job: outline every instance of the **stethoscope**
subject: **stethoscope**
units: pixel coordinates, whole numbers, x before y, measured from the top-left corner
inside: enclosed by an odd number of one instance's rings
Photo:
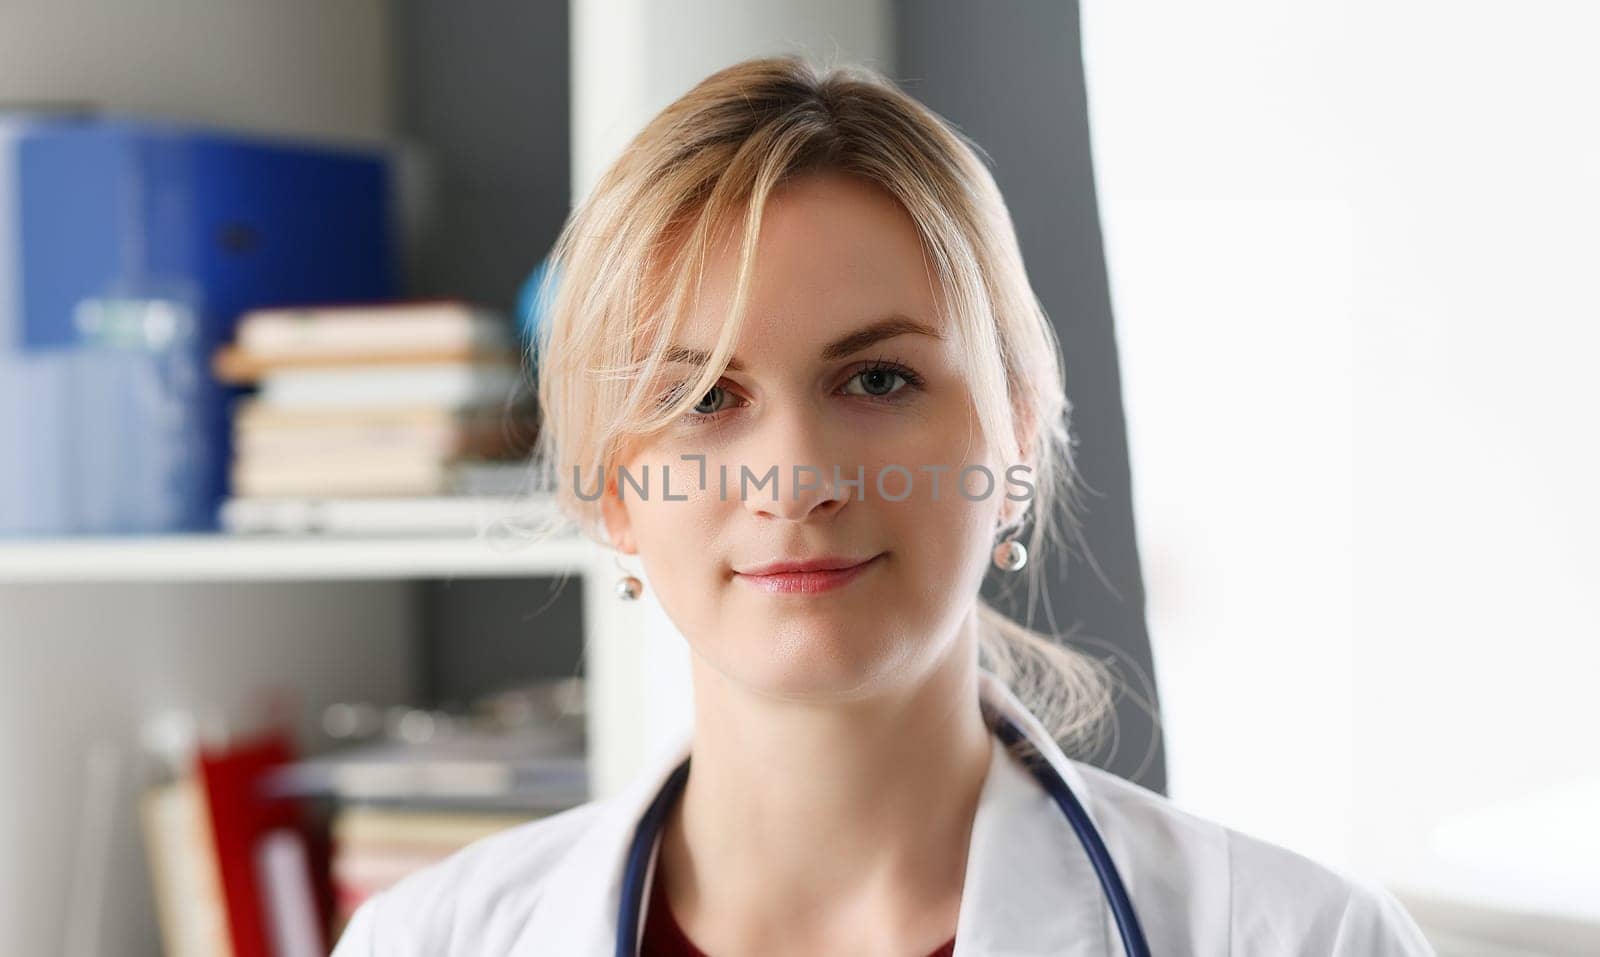
[[[1040,755],[1030,750],[1021,760],[1060,807],[1088,855],[1111,910],[1127,957],[1149,957],[1150,951],[1125,886],[1098,831],[1061,775]],[[651,856],[667,814],[686,783],[690,764],[688,757],[676,767],[642,817],[630,847],[624,871],[618,916],[617,957],[636,957],[645,879]],[[1004,715],[995,715],[994,731],[1008,748],[1023,740],[1023,733]]]

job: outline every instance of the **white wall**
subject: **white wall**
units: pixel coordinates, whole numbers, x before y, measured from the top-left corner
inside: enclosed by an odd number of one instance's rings
[[[1092,138],[1124,372],[1140,543],[1146,566],[1153,647],[1166,713],[1172,795],[1200,812],[1409,891],[1530,910],[1600,917],[1599,749],[1594,746],[1600,516],[1600,458],[1594,438],[1600,245],[1600,119],[1592,104],[1600,73],[1592,48],[1600,17],[1590,5],[1551,1],[1506,5],[1420,0],[1309,5],[1240,0],[1217,4],[1087,2],[1083,10]]]
[[[892,72],[892,4],[887,0],[694,0],[571,0],[572,55],[573,196],[583,197],[626,143],[654,115],[704,77],[739,60],[758,55],[800,53],[820,62],[853,62]]]
[[[1351,211],[1329,143],[1337,137],[1325,104],[1336,76],[1316,65],[1334,53],[1309,15],[1263,4],[1085,4],[1083,29],[1092,142],[1124,381],[1137,526],[1145,571],[1152,649],[1163,703],[1171,795],[1195,810],[1332,862],[1346,862],[1352,806],[1351,395]]]
[[[0,105],[34,101],[84,101],[117,110],[150,113],[269,132],[358,139],[380,137],[390,129],[389,13],[385,0],[274,0],[264,3],[207,0],[8,0],[0,5]]]
[[[1600,8],[1554,0],[1516,4],[1413,2],[1396,7],[1367,0],[1356,39],[1362,68],[1353,74],[1352,173],[1362,225],[1357,251],[1356,485],[1358,713],[1358,852],[1402,882],[1438,894],[1600,921],[1600,748],[1596,685],[1600,680],[1600,446],[1595,437],[1600,404],[1600,283],[1600,114],[1593,106],[1600,83]]]

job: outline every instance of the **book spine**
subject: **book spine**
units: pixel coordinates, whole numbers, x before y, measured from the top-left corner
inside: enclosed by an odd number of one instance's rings
[[[326,370],[300,370],[279,372],[265,379],[258,397],[266,405],[289,409],[372,407],[430,404],[461,408],[505,402],[520,381],[520,372],[513,366],[487,364],[470,366],[420,366],[400,369]]]
[[[424,351],[434,349],[503,345],[509,341],[509,330],[494,316],[459,307],[431,307],[418,309],[308,310],[301,312],[254,313],[245,317],[238,328],[237,343],[242,351],[259,356],[376,350]]]

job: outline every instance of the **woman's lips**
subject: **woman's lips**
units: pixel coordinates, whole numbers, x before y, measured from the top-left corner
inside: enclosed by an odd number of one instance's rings
[[[787,571],[768,574],[750,574],[736,573],[735,578],[757,589],[772,594],[797,594],[806,595],[827,592],[844,586],[878,563],[887,553],[881,553],[868,560],[850,567],[810,571]]]

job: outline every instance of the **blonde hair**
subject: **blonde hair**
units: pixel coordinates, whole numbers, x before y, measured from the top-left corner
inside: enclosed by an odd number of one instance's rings
[[[1058,500],[1068,504],[1067,532],[1078,532],[1070,508],[1077,485],[1067,421],[1069,413],[1056,335],[1028,280],[1009,211],[975,144],[878,73],[859,67],[817,68],[796,56],[750,59],[712,74],[657,115],[630,143],[568,220],[551,254],[547,309],[534,345],[542,421],[537,459],[543,485],[556,491],[560,511],[598,541],[606,541],[599,500],[587,500],[568,476],[608,476],[628,441],[661,429],[687,411],[715,385],[740,333],[762,212],[777,187],[801,173],[826,170],[860,177],[891,193],[913,218],[939,286],[985,436],[1017,436],[1000,445],[1032,468],[1029,599],[1037,602],[1044,546],[1064,534],[1055,519]],[[1097,746],[1112,708],[1108,677],[1103,664],[1016,623],[979,598],[980,656],[1071,754]],[[683,317],[715,236],[743,222],[735,297],[707,366],[666,404],[648,389]],[[1013,526],[1030,525],[1026,510]]]

